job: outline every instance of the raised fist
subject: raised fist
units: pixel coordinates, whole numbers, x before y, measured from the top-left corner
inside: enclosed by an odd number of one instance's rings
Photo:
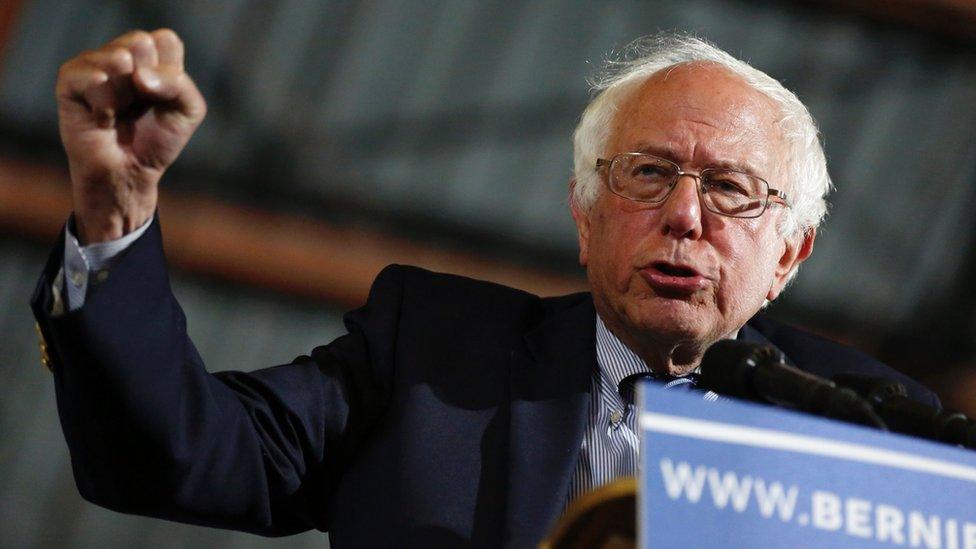
[[[61,66],[56,86],[60,133],[69,161],[76,226],[84,245],[118,238],[137,228],[152,216],[156,207],[158,182],[164,172],[175,160],[206,114],[206,103],[192,80],[184,71],[184,47],[178,36],[168,28],[150,32],[134,31],[121,36],[96,50],[84,52]]]

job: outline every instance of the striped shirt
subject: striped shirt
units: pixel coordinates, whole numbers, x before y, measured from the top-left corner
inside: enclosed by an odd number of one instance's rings
[[[639,441],[636,417],[638,413],[633,402],[624,402],[618,388],[621,381],[628,376],[651,371],[645,362],[617,338],[597,314],[596,323],[596,352],[598,367],[593,374],[587,426],[584,432],[580,456],[570,487],[570,501],[615,479],[626,476],[636,476],[638,471]],[[710,391],[704,395],[705,400],[716,400],[718,395]],[[678,378],[664,387],[684,383],[684,379]]]

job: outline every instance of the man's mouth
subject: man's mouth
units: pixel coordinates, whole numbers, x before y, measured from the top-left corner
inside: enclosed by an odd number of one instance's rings
[[[697,276],[698,272],[691,267],[676,265],[661,261],[662,262],[655,262],[651,267],[669,276],[682,277],[690,277]]]
[[[640,274],[651,287],[661,293],[668,295],[675,294],[682,295],[689,294],[704,288],[707,278],[690,266],[662,261],[657,261],[640,270]]]

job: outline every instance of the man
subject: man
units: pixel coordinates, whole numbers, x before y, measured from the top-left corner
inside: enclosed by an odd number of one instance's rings
[[[613,478],[635,472],[634,411],[621,395],[620,380],[647,371],[689,382],[705,350],[719,339],[736,337],[776,345],[799,366],[824,376],[846,370],[892,377],[908,383],[915,398],[936,402],[927,390],[856,351],[753,316],[780,293],[810,255],[830,184],[815,126],[803,105],[775,80],[699,40],[667,35],[648,43],[646,55],[624,64],[604,80],[576,129],[571,208],[592,293],[545,299],[493,284],[394,265],[378,276],[365,307],[346,315],[348,334],[286,365],[255,372],[208,374],[186,334],[185,319],[168,286],[155,211],[158,182],[204,117],[205,103],[182,66],[183,46],[173,31],[132,32],[64,64],[57,86],[62,137],[70,164],[75,212],[38,285],[32,304],[46,342],[78,488],[84,497],[113,509],[278,536],[313,528],[328,530],[334,545],[533,545],[543,536],[570,499]]]

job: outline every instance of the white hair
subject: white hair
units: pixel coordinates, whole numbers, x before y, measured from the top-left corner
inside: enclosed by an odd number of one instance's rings
[[[589,210],[596,200],[603,185],[595,166],[597,159],[605,154],[611,126],[619,104],[649,78],[660,71],[682,64],[698,62],[714,63],[743,79],[748,85],[769,98],[780,107],[779,127],[787,144],[787,177],[793,182],[788,192],[793,207],[781,219],[778,229],[782,236],[792,237],[817,227],[826,215],[827,208],[826,197],[832,187],[818,130],[810,113],[795,95],[770,76],[699,38],[679,33],[662,33],[632,42],[617,59],[607,59],[604,71],[591,81],[594,97],[584,111],[574,134],[574,164],[575,184],[572,198],[583,210]]]

